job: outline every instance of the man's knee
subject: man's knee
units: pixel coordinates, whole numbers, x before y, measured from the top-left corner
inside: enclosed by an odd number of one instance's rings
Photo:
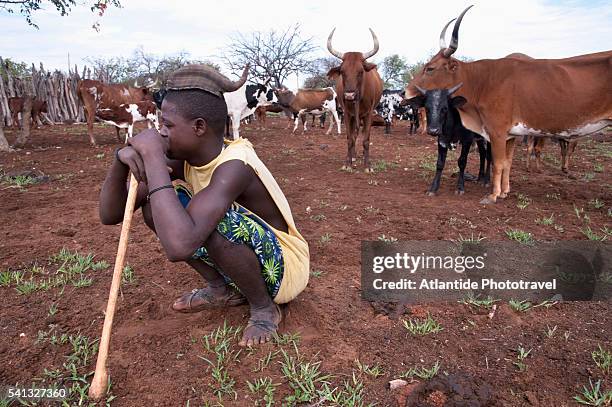
[[[244,259],[248,257],[250,253],[255,257],[252,249],[246,245],[241,243],[235,243],[227,239],[216,230],[209,236],[204,245],[209,256],[214,263],[219,264],[225,263],[226,259],[238,257]]]

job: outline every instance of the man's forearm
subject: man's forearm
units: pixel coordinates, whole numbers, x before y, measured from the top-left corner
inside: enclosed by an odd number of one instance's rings
[[[108,172],[100,192],[99,213],[102,224],[115,224],[121,222],[125,208],[125,203],[127,199],[127,193],[126,182],[129,171],[128,167],[120,162],[115,158]]]
[[[149,198],[154,220],[156,232],[170,261],[176,261],[188,259],[202,243],[194,233],[194,224],[192,219],[178,199],[173,188],[165,188],[154,192]],[[165,160],[163,156],[153,155],[144,157],[147,180],[150,192],[165,185],[171,185],[171,179],[167,169]]]

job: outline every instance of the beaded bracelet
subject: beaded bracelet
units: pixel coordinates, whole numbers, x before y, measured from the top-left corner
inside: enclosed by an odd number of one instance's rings
[[[171,184],[167,184],[169,185],[164,185],[156,188],[150,191],[147,195],[147,201],[150,201],[150,198],[152,194],[159,191],[163,189],[169,188],[173,188],[175,187]]]

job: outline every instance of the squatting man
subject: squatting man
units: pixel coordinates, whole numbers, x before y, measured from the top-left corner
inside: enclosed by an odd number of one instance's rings
[[[162,117],[160,132],[150,128],[130,139],[127,147],[118,150],[101,189],[99,210],[102,224],[116,224],[122,221],[127,195],[126,179],[130,170],[139,183],[135,209],[141,208],[145,223],[156,233],[170,262],[185,261],[207,281],[207,286],[182,295],[171,307],[177,312],[196,312],[214,307],[233,306],[249,302],[250,318],[240,342],[241,346],[257,345],[269,341],[278,328],[282,315],[278,305],[293,300],[307,285],[309,273],[309,249],[307,243],[297,230],[286,198],[270,172],[258,157],[249,141],[245,139],[226,141],[224,135],[227,113],[223,92],[231,92],[241,87],[247,79],[248,66],[239,81],[233,82],[218,72],[204,65],[189,65],[174,72],[168,80],[167,93],[161,105]],[[172,180],[184,180],[189,187],[173,185]]]

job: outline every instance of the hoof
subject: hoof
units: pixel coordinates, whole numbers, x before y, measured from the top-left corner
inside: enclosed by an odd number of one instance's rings
[[[496,200],[495,199],[490,197],[491,196],[487,196],[481,200],[480,203],[480,204],[487,205],[491,204],[495,204]]]
[[[455,193],[455,195],[464,195],[465,193],[465,191],[463,190],[456,190]]]
[[[498,197],[498,198],[503,199],[507,198],[508,194],[506,191],[505,193],[501,193]]]
[[[436,196],[436,192],[428,191],[427,193],[426,191],[426,196],[430,196],[431,197]]]
[[[374,173],[374,170],[372,168],[368,168],[366,167],[364,171],[366,173]]]

